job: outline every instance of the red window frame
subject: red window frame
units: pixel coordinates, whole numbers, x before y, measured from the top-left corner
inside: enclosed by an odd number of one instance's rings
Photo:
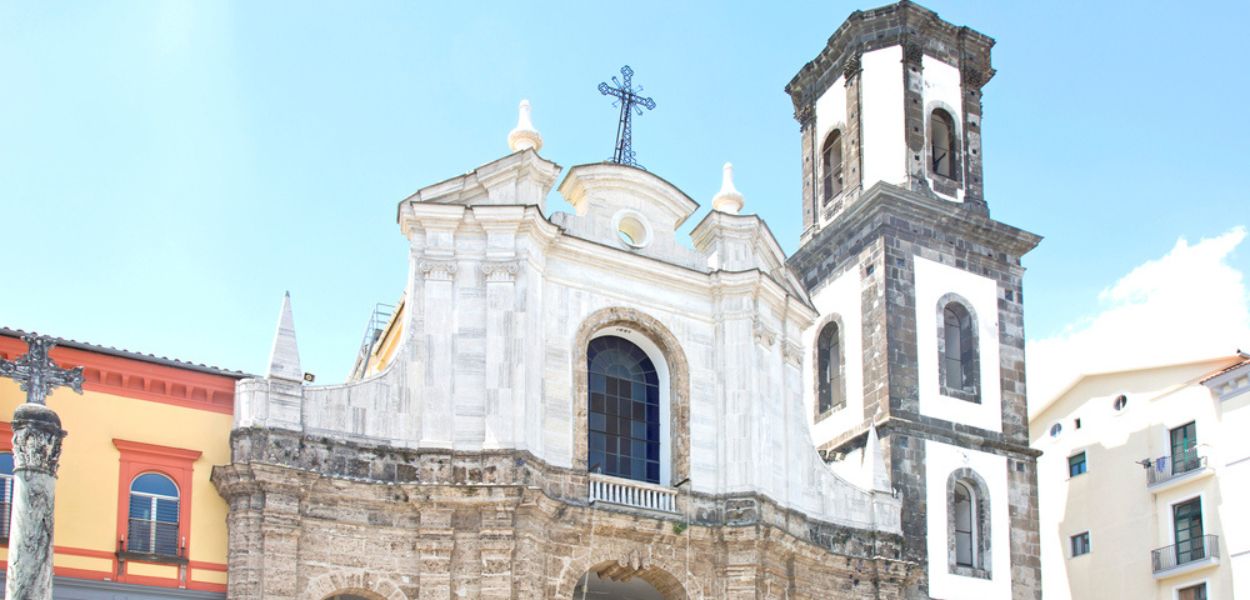
[[[126,548],[126,536],[128,532],[129,500],[131,485],[136,477],[145,473],[157,473],[170,478],[179,489],[179,550],[191,547],[190,526],[194,462],[202,455],[201,451],[183,449],[118,439],[113,439],[113,443],[120,453],[119,483],[118,488],[117,537],[120,549]],[[118,573],[119,582],[138,582],[147,578]],[[185,554],[182,558],[190,559]]]

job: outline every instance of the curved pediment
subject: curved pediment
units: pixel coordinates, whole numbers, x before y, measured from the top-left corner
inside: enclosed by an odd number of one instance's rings
[[[676,242],[676,230],[699,208],[699,204],[671,183],[658,176],[639,168],[606,162],[573,166],[558,190],[574,209],[577,215],[566,215],[556,221],[571,235],[671,262],[699,268],[702,262],[695,254]]]

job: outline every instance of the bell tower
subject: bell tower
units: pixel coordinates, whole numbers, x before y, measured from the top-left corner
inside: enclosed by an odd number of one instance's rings
[[[852,13],[816,58],[805,65],[787,86],[802,133],[804,239],[808,239],[880,181],[946,201],[965,205],[971,211],[987,214],[981,175],[981,88],[994,75],[989,56],[994,40],[969,28],[949,24],[930,11],[906,0],[891,6]]]
[[[1021,257],[1040,242],[1041,237],[991,219],[982,182],[982,88],[994,74],[989,54],[995,41],[971,29],[950,24],[919,5],[906,1],[852,14],[787,86],[801,130],[803,244],[789,261],[821,316],[805,335],[804,384],[810,401],[814,439],[835,471],[850,473],[872,453],[880,454],[892,488],[903,501],[904,559],[925,565],[926,578],[916,584],[915,597],[1041,599],[1037,510],[1036,452],[1029,447],[1026,399]]]

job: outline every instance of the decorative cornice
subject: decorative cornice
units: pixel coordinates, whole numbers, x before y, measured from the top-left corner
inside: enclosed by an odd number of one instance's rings
[[[910,41],[903,44],[903,62],[920,66],[922,62],[924,54],[922,46],[916,43]]]
[[[459,265],[453,260],[422,260],[419,266],[419,269],[424,279],[428,281],[452,281]]]
[[[860,50],[848,57],[843,67],[843,76],[848,81],[861,72],[862,72],[862,53]]]

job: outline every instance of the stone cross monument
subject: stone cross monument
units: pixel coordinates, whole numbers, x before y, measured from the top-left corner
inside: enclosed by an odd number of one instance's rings
[[[48,393],[56,387],[68,387],[81,395],[83,379],[82,367],[69,370],[60,368],[51,361],[48,354],[55,344],[50,338],[31,334],[21,337],[28,344],[28,353],[12,361],[0,360],[0,375],[16,380],[27,394],[27,401],[16,409],[12,420],[14,461],[13,516],[10,537],[5,598],[17,600],[44,600],[52,598],[53,558],[53,512],[56,476],[62,440],[66,434],[56,413],[45,404]]]

